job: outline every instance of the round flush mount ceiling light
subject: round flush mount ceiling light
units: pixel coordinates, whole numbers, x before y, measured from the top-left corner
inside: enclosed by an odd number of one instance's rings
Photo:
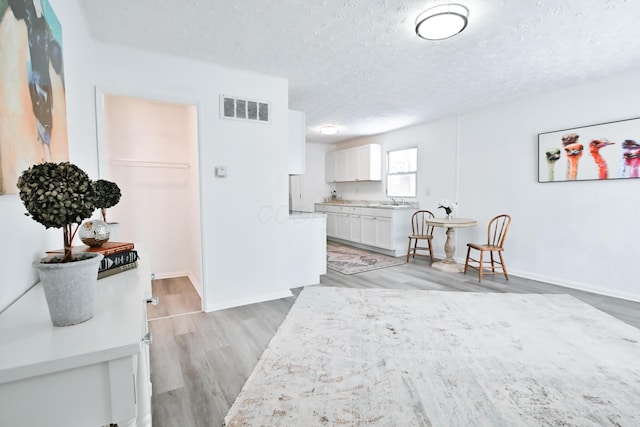
[[[336,134],[340,131],[338,127],[331,125],[325,125],[327,126],[323,126],[319,129],[321,134],[328,135],[332,135]]]
[[[469,10],[464,6],[460,4],[443,4],[428,9],[422,12],[416,19],[416,25],[415,30],[417,35],[423,39],[432,40],[440,40],[449,38],[461,32],[466,28],[468,21]]]

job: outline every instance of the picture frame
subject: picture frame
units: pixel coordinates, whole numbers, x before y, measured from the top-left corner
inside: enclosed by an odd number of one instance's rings
[[[571,128],[538,134],[538,183],[576,181],[609,180],[636,178],[640,177],[640,118],[632,118],[622,120]]]
[[[48,0],[16,0],[8,2],[0,0],[0,92],[0,195],[18,193],[16,182],[21,172],[34,164],[49,162],[63,162],[69,159],[62,34],[61,25]]]

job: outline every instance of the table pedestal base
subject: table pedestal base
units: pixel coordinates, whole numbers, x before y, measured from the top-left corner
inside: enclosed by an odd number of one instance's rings
[[[432,263],[431,267],[439,271],[450,273],[459,273],[464,272],[464,265],[459,265],[453,257],[455,253],[455,228],[464,227],[471,227],[476,225],[476,221],[471,219],[448,219],[435,218],[433,219],[427,220],[427,224],[439,227],[447,227],[446,236],[446,240],[444,248],[445,254],[445,259],[439,262]]]
[[[445,244],[445,252],[446,256],[443,261],[433,263],[432,268],[440,271],[452,273],[459,273],[464,271],[464,266],[458,265],[453,256],[455,253],[455,228],[449,227],[446,232],[447,238]]]
[[[436,262],[431,265],[431,267],[439,271],[453,273],[459,273],[464,271],[464,265],[461,265],[455,262],[451,263],[440,261],[441,262]]]

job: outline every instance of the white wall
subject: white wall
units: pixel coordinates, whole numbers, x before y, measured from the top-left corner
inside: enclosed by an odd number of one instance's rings
[[[286,225],[288,214],[288,84],[286,80],[117,46],[95,43],[97,83],[104,91],[143,97],[194,103],[198,105],[200,171],[204,297],[206,310],[212,310],[290,295],[288,284]],[[271,123],[267,124],[220,119],[219,94],[271,102]],[[213,166],[227,166],[227,178],[214,178]]]
[[[434,210],[442,198],[455,199],[456,152],[457,148],[456,133],[456,118],[447,118],[435,122],[406,128],[396,131],[346,142],[335,146],[339,149],[374,143],[381,144],[383,148],[383,180],[378,182],[362,182],[336,183],[336,189],[339,197],[346,199],[369,200],[381,200],[386,199],[386,185],[384,177],[386,173],[386,151],[414,147],[418,147],[418,166],[419,172],[417,186],[417,197],[405,199],[410,202],[418,202],[421,208]]]
[[[93,44],[89,37],[82,14],[77,2],[49,0],[61,24],[63,36],[63,52],[66,90],[66,102],[70,160],[86,171],[92,178],[97,179],[95,124],[93,108]],[[26,211],[17,195],[2,195],[0,199],[0,233],[2,243],[0,245],[0,270],[2,274],[0,281],[0,312],[4,309],[37,281],[37,274],[30,264],[43,256],[45,250],[62,247],[62,230],[48,230],[31,219],[23,215]]]
[[[564,285],[640,300],[640,283],[633,259],[640,236],[640,228],[637,224],[640,201],[639,181],[627,180],[537,183],[537,133],[631,118],[640,116],[640,104],[636,101],[640,88],[640,73],[636,72],[612,76],[608,79],[464,115],[461,119],[459,188],[460,198],[480,222],[485,223],[494,215],[505,211],[514,217],[507,243],[507,261],[512,273]],[[467,236],[473,239],[481,239],[481,229],[476,229]]]
[[[287,191],[288,93],[287,80],[98,43],[90,39],[78,2],[50,0],[62,25],[64,50],[70,159],[88,172],[94,179],[98,178],[94,92],[95,84],[104,90],[138,96],[198,104],[199,140],[199,167],[202,172],[201,183],[203,254],[203,281],[205,285],[205,308],[210,310],[290,295],[288,283],[286,228],[288,208]],[[0,290],[0,309],[4,309],[38,280],[31,264],[48,249],[62,246],[58,230],[46,230],[40,225],[23,215],[24,209],[17,195],[0,196],[0,234],[3,242],[0,248],[0,268],[3,272]],[[218,96],[222,93],[271,102],[272,124],[259,124],[219,119]],[[213,178],[214,165],[228,166],[228,178],[220,179]]]
[[[421,125],[413,126],[392,132],[346,142],[335,146],[336,150],[353,146],[374,143],[381,144],[383,152],[383,180],[378,182],[361,182],[335,183],[338,197],[350,200],[389,200],[386,196],[386,185],[385,181],[386,171],[386,151],[414,147],[418,147],[418,166],[417,197],[404,199],[408,202],[417,202],[420,208],[430,210],[437,216],[444,213],[436,208],[441,199],[457,200],[456,186],[457,120],[453,117]],[[446,239],[444,232],[435,231],[433,243],[436,256],[444,257],[444,243]],[[460,205],[460,216],[465,215],[465,206]],[[410,232],[411,224],[407,223],[407,236]]]
[[[640,74],[636,71],[583,85],[376,136],[342,143],[338,148],[369,143],[381,143],[384,151],[394,148],[419,146],[418,200],[420,207],[442,214],[436,207],[442,198],[458,200],[460,208],[457,216],[475,218],[480,222],[477,228],[460,230],[457,234],[457,259],[464,259],[466,241],[484,241],[488,219],[505,211],[513,216],[513,223],[506,243],[506,262],[512,274],[640,301],[640,281],[634,267],[635,246],[640,239],[640,228],[637,224],[640,193],[637,180],[590,181],[541,184],[537,182],[538,161],[537,137],[539,133],[636,117],[640,116],[637,94],[640,89]],[[342,183],[336,185],[339,196],[349,199],[384,199],[384,183]],[[443,240],[437,231],[435,246],[438,256],[443,256]]]

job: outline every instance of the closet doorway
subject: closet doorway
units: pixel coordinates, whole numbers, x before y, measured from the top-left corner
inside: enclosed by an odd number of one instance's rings
[[[100,178],[116,182],[121,187],[122,195],[119,204],[107,210],[108,220],[120,223],[117,241],[134,241],[142,262],[148,262],[155,280],[181,278],[171,282],[179,286],[192,286],[200,297],[198,310],[202,310],[203,293],[198,143],[198,105],[128,96],[98,90],[96,94],[97,106],[98,152]],[[175,295],[182,294],[185,289],[175,289]],[[171,299],[172,291],[164,297]],[[169,307],[171,301],[165,301]]]

